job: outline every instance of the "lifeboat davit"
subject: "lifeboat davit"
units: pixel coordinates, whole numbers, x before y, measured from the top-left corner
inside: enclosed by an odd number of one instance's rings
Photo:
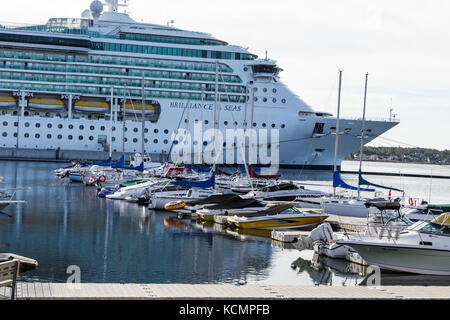
[[[33,109],[57,110],[63,109],[64,107],[64,103],[63,101],[59,99],[41,98],[33,98],[29,100],[28,106]]]
[[[142,115],[142,104],[136,103],[138,104],[126,104],[125,107],[125,113],[130,114]],[[154,105],[146,104],[144,107],[144,114],[147,115],[153,115],[155,112],[155,107]]]
[[[0,96],[0,107],[5,108],[9,108],[16,107],[17,105],[17,99],[13,97],[9,96]]]
[[[108,111],[110,107],[110,106],[107,102],[95,101],[86,101],[80,100],[82,101],[77,101],[74,106],[74,109],[78,111],[84,112],[97,113],[104,113]]]

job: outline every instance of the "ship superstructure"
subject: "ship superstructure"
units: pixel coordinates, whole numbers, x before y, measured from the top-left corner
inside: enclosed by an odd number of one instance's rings
[[[172,138],[181,128],[194,132],[200,124],[203,131],[216,128],[225,134],[227,129],[266,130],[269,134],[266,143],[269,152],[279,152],[280,167],[331,168],[333,163],[336,120],[331,114],[315,111],[281,82],[278,74],[283,70],[272,60],[261,59],[244,48],[229,44],[206,33],[187,31],[169,26],[135,22],[128,14],[119,12],[122,4],[117,0],[107,0],[106,6],[97,0],[78,18],[51,18],[46,24],[29,26],[1,26],[0,31],[0,146],[6,148],[35,149],[52,149],[90,151],[141,152],[143,144],[146,153],[167,155],[178,142]],[[342,137],[340,141],[338,161],[359,148],[362,121],[341,119]],[[383,121],[366,121],[366,144],[394,126],[399,122]],[[210,142],[192,135],[190,142],[193,148],[208,148]],[[236,143],[228,144],[223,140],[223,153],[230,149],[235,149],[233,160],[239,164],[238,155],[240,151]],[[271,146],[271,129],[277,129],[279,133],[279,145]]]

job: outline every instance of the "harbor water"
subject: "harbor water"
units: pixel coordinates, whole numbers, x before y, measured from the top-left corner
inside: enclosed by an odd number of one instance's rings
[[[97,189],[55,178],[54,170],[64,165],[60,163],[0,161],[0,175],[5,179],[0,188],[28,188],[16,192],[16,199],[25,200],[25,204],[12,204],[3,211],[13,217],[0,216],[0,252],[9,252],[35,259],[40,263],[38,268],[21,276],[20,281],[57,282],[66,282],[70,275],[71,266],[77,266],[81,272],[81,283],[162,283],[217,284],[316,285],[363,285],[369,271],[363,267],[351,264],[344,260],[318,259],[310,249],[301,251],[294,245],[277,243],[270,240],[270,232],[256,231],[244,234],[230,231],[213,224],[207,225],[188,220],[179,221],[166,212],[156,212],[132,203],[102,199],[96,196]],[[436,203],[450,203],[450,179],[436,179],[433,175],[450,176],[450,168],[446,166],[407,164],[364,163],[364,171],[374,172],[378,170],[396,173],[430,174],[430,178],[415,178],[403,176],[364,176],[369,181],[406,190],[404,194],[393,192],[393,196],[422,199]],[[287,171],[282,173],[284,178],[302,182],[309,188],[331,192],[332,174],[327,172]],[[450,284],[450,279],[394,274],[383,278],[391,284]],[[343,162],[343,170],[358,171],[358,162]],[[342,177],[350,184],[356,184],[357,175],[347,174]]]

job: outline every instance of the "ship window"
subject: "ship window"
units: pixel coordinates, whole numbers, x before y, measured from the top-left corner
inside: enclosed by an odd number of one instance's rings
[[[273,89],[273,93],[277,93],[277,89]]]
[[[40,137],[40,134],[36,134],[35,137],[37,139],[41,138]]]
[[[274,103],[278,102],[277,101],[276,97],[275,99],[274,97],[272,101],[274,102],[272,103]]]
[[[80,130],[84,130],[84,126],[82,125],[80,125],[79,128]]]
[[[90,130],[95,130],[95,127],[94,126],[90,126]]]
[[[152,142],[154,142],[154,144],[158,144],[158,140],[156,139]]]
[[[263,98],[263,102],[267,102],[267,98]]]
[[[48,123],[50,124],[47,124],[47,128],[51,129],[52,128],[52,124]]]
[[[159,132],[158,128],[157,130],[156,128],[154,131],[155,134],[158,134]]]
[[[6,122],[3,122],[3,126],[8,126],[8,122],[4,121]]]
[[[286,99],[283,99],[281,100],[284,105],[286,103]]]
[[[89,138],[90,141],[93,141],[94,139],[93,135],[92,137],[91,135]]]
[[[73,125],[69,125],[68,127],[69,129],[73,129]]]
[[[282,128],[284,129],[286,127],[285,124],[282,124],[281,127]]]
[[[276,124],[272,124],[272,128],[275,128],[276,126]]]
[[[71,136],[70,134],[68,137],[69,140],[72,140],[73,138],[72,134]]]
[[[263,92],[267,93],[266,92],[268,91],[267,88],[263,88]]]
[[[62,139],[62,135],[58,135],[57,137],[60,141]]]
[[[266,127],[266,123],[263,123],[262,126],[264,129]]]
[[[105,131],[105,127],[103,126],[101,126],[100,130],[103,131]]]
[[[24,136],[25,138],[29,138],[29,133],[25,133]]]
[[[137,130],[139,129],[135,128],[132,130],[136,133],[139,131]]]
[[[40,128],[40,123],[36,123],[35,127],[36,125],[36,128]]]
[[[4,131],[2,135],[4,136],[2,137],[7,137],[8,134],[5,132]]]
[[[138,141],[138,139],[134,138],[133,141],[135,143],[139,142]]]
[[[47,136],[47,139],[51,139],[52,137],[51,133],[50,135],[49,133]]]
[[[63,127],[62,123],[61,125],[60,123],[58,126],[59,129],[62,129]]]
[[[166,140],[168,139],[164,140],[164,144],[168,145],[166,144],[168,144],[168,140]]]
[[[314,134],[322,134],[324,129],[324,123],[316,123],[315,126],[313,133]]]
[[[80,141],[84,139],[84,137],[80,135],[79,138]]]
[[[164,133],[167,134],[170,132],[166,129],[165,131],[164,129]]]

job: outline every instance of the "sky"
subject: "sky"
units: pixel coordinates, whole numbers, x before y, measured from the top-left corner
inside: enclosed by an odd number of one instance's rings
[[[245,47],[263,59],[267,50],[269,59],[275,60],[284,71],[280,75],[281,81],[317,111],[337,113],[338,72],[343,69],[341,116],[348,118],[362,118],[365,74],[369,73],[366,115],[368,119],[389,119],[391,107],[400,124],[372,142],[371,146],[392,146],[432,148],[441,150],[450,149],[449,129],[450,123],[450,1],[444,0],[313,0],[232,0],[222,1],[200,0],[172,0],[166,1],[130,0],[129,13],[134,20],[166,25],[168,21],[174,20],[174,27],[194,31],[206,32],[228,43]],[[70,1],[66,0],[16,0],[4,4],[0,14],[0,22],[42,23],[51,17],[80,17],[83,10],[89,7],[91,0]]]

